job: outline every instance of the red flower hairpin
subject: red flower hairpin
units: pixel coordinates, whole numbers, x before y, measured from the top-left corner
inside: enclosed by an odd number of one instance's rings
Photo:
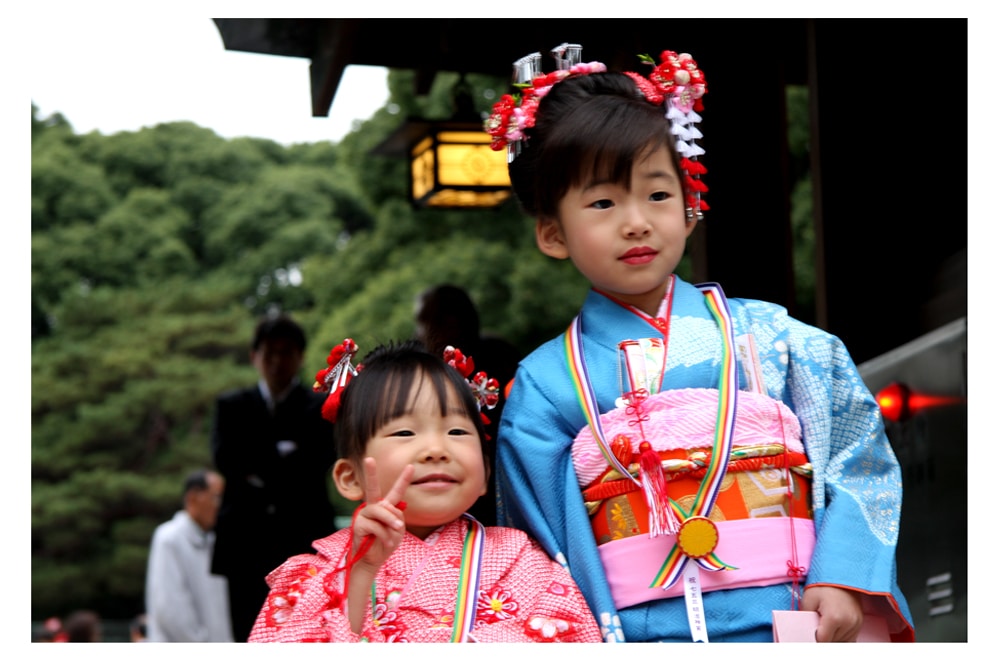
[[[474,395],[484,424],[488,425],[492,422],[485,414],[484,409],[493,409],[499,401],[499,383],[495,378],[491,378],[483,371],[477,372],[474,376],[470,377],[474,369],[474,362],[472,357],[466,355],[458,349],[448,345],[443,352],[443,360],[457,370],[465,379]],[[490,436],[486,433],[486,440],[491,440]]]
[[[322,406],[322,416],[332,422],[336,422],[342,392],[352,378],[362,370],[362,364],[352,365],[352,358],[357,354],[358,346],[350,337],[333,348],[327,358],[327,367],[320,370],[316,375],[313,387],[314,392],[329,393]],[[493,409],[499,401],[499,385],[497,380],[480,371],[471,376],[474,371],[474,360],[456,348],[449,346],[443,351],[443,360],[454,368],[464,377],[472,392],[485,425],[491,424],[483,409]],[[487,433],[486,440],[491,439]]]
[[[708,189],[701,179],[707,170],[697,159],[706,152],[695,141],[703,135],[695,125],[701,121],[702,97],[708,90],[704,74],[690,54],[667,50],[662,52],[658,65],[650,55],[640,54],[638,58],[653,68],[646,78],[635,72],[626,72],[649,102],[664,107],[675,139],[686,192],[686,211],[700,219],[709,206],[701,197]],[[534,126],[539,103],[555,84],[568,77],[606,71],[606,66],[599,62],[580,63],[582,45],[565,43],[552,50],[558,69],[548,74],[541,73],[541,53],[533,53],[514,62],[514,86],[521,91],[514,94],[505,94],[493,104],[491,113],[484,123],[484,127],[491,137],[491,148],[496,151],[507,149],[508,162],[512,162],[526,143],[525,130]]]
[[[709,190],[700,177],[708,171],[697,159],[706,152],[694,142],[703,135],[695,125],[702,119],[698,113],[703,110],[702,97],[708,90],[704,74],[690,54],[666,50],[661,53],[661,64],[656,64],[651,56],[643,54],[637,56],[643,63],[653,67],[647,78],[633,72],[624,72],[633,80],[649,102],[658,105],[664,104],[679,155],[686,195],[687,211],[693,210],[697,213],[709,210],[709,206],[700,196]]]
[[[356,368],[351,363],[352,357],[358,352],[358,345],[350,338],[346,338],[343,342],[337,345],[332,349],[327,358],[327,367],[317,373],[313,387],[314,392],[324,392],[329,393],[322,407],[322,414],[324,418],[332,422],[336,421],[342,391],[352,377],[360,371],[361,365]]]

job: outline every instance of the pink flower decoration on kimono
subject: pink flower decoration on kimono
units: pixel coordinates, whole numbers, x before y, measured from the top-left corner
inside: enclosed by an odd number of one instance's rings
[[[279,627],[286,623],[292,615],[296,599],[289,599],[286,594],[272,594],[268,598],[266,617],[266,622],[269,627]]]
[[[571,623],[565,620],[550,617],[540,616],[533,616],[527,623],[527,633],[544,641],[552,641],[560,635],[567,633],[571,628]]]
[[[477,619],[490,624],[512,618],[518,609],[518,603],[512,599],[512,593],[499,587],[495,587],[488,593],[480,591],[477,608],[478,612]]]
[[[556,581],[553,581],[549,586],[547,591],[552,594],[559,596],[568,596],[572,591],[567,586]]]
[[[373,610],[373,625],[385,636],[397,634],[400,630],[396,611],[389,610],[387,603],[379,602]]]

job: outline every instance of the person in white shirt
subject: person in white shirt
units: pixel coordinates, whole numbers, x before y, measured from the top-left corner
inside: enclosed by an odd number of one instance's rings
[[[172,519],[158,526],[153,534],[148,561],[145,593],[149,642],[233,642],[226,578],[210,573],[214,542],[213,530],[225,484],[224,478],[214,470],[200,469],[189,474],[185,480],[183,494],[184,509],[177,512]]]

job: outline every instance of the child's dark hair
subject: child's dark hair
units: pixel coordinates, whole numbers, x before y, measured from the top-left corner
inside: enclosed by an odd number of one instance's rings
[[[508,166],[515,196],[524,212],[536,217],[557,217],[558,204],[570,188],[593,179],[615,182],[628,187],[632,168],[637,158],[660,147],[668,147],[676,172],[680,172],[678,155],[664,108],[647,101],[631,78],[622,73],[602,72],[568,78],[554,85],[541,101],[535,116],[535,125],[527,130],[522,150]]]
[[[474,395],[462,375],[439,356],[429,352],[421,341],[411,340],[399,344],[391,343],[383,344],[369,352],[361,364],[361,370],[342,391],[335,430],[337,453],[340,458],[358,459],[364,456],[368,441],[384,424],[408,412],[418,388],[429,383],[437,396],[441,415],[445,416],[452,412],[463,412],[471,418],[482,442],[486,437],[485,427]],[[450,383],[458,395],[456,401],[449,401],[446,385]]]

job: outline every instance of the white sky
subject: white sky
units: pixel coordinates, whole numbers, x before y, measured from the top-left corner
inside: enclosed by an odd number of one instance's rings
[[[172,13],[137,19],[127,14],[95,15],[67,21],[44,21],[32,39],[30,47],[28,90],[42,117],[60,111],[78,133],[131,131],[164,122],[188,120],[228,138],[247,136],[269,138],[284,144],[340,139],[351,130],[353,121],[367,118],[384,105],[388,95],[385,68],[353,65],[346,67],[328,117],[312,117],[308,59],[225,50],[220,34],[212,19]]]

